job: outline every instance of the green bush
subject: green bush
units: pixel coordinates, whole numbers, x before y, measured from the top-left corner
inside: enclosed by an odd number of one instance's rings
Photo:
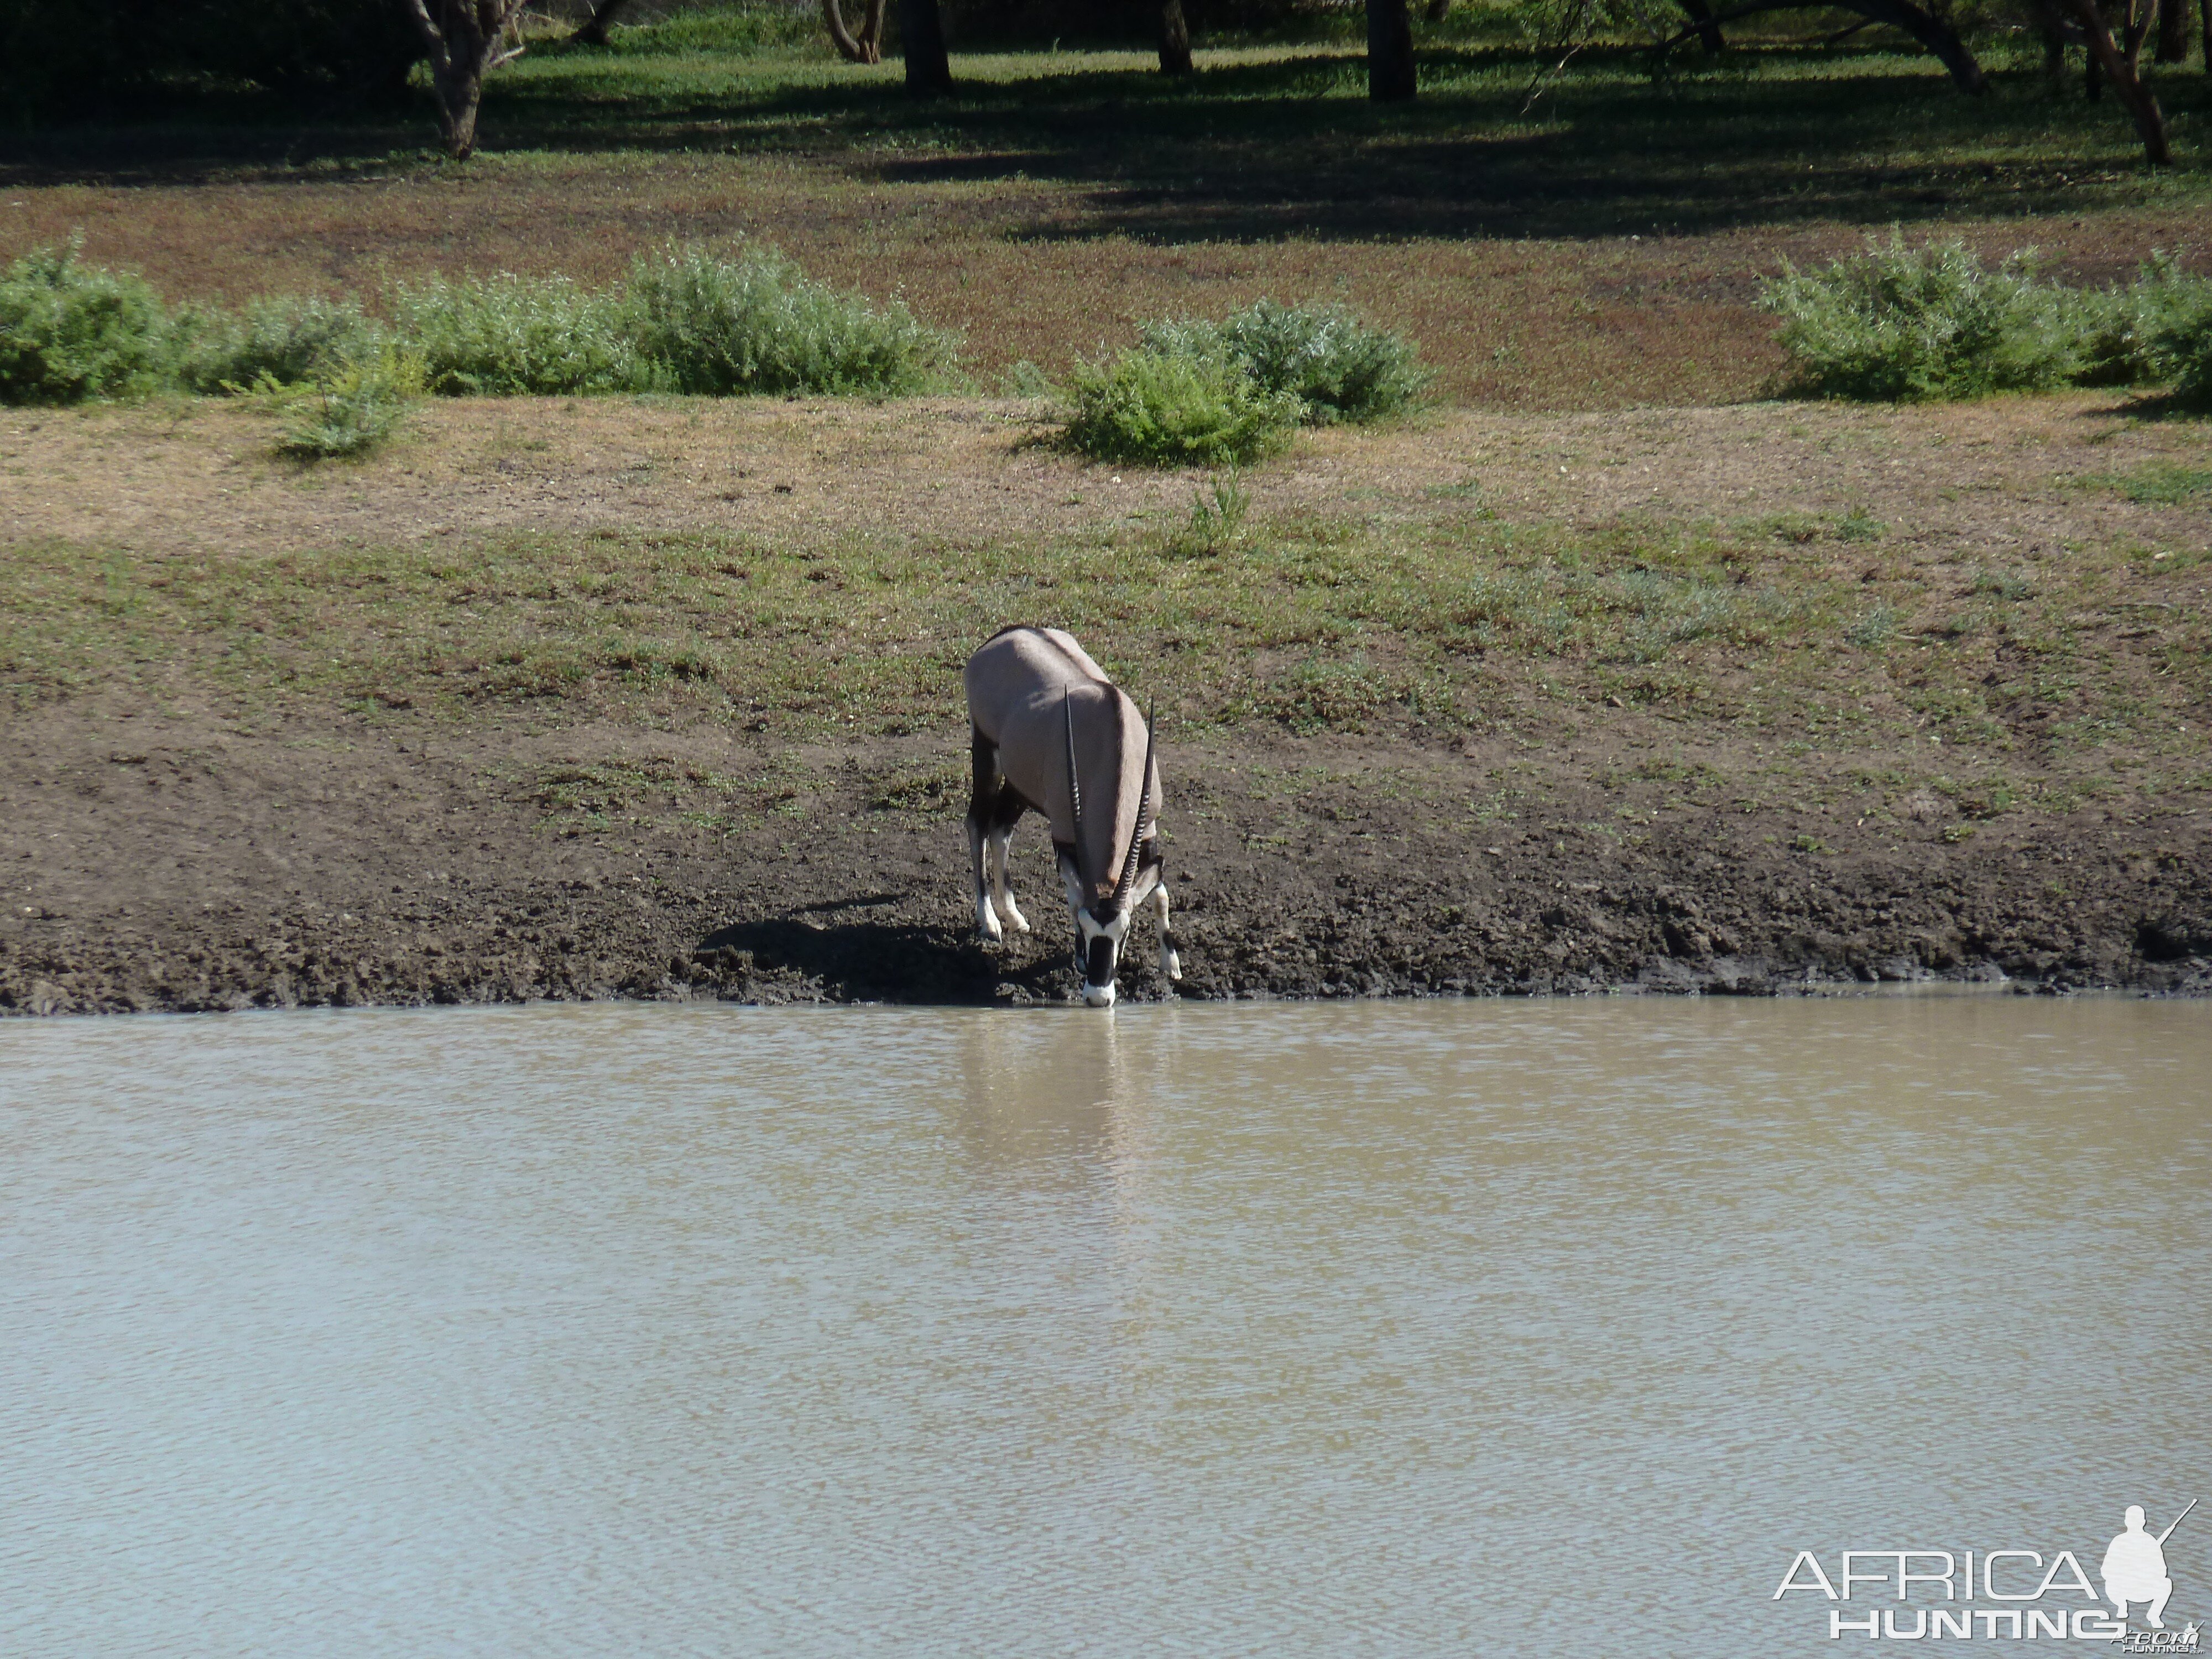
[[[2080,343],[2072,336],[2067,292],[2038,281],[2019,258],[1990,270],[1960,244],[1911,249],[1895,236],[1891,242],[1808,273],[1785,264],[1784,276],[1762,285],[1761,304],[1785,319],[1778,340],[1792,361],[1794,389],[1804,395],[1888,401],[1972,398],[1999,391],[2045,389],[2066,384],[2082,363]]]
[[[1298,401],[1289,394],[1263,391],[1241,368],[1219,357],[1141,349],[1125,352],[1107,364],[1079,364],[1074,377],[1074,409],[1066,435],[1074,447],[1097,459],[1162,465],[1238,464],[1279,449],[1302,412]]]
[[[2176,276],[2160,284],[2152,298],[2142,306],[2138,327],[2147,340],[2148,355],[2159,371],[2154,378],[2172,380],[2177,401],[2194,406],[2212,406],[2212,283],[2202,278]]]
[[[359,456],[379,446],[395,433],[425,390],[425,367],[421,356],[386,345],[372,358],[343,365],[323,379],[307,395],[292,399],[293,416],[287,422],[277,447],[280,453],[302,460]],[[265,389],[282,392],[272,382],[263,382]]]
[[[170,317],[155,291],[137,275],[80,264],[77,242],[64,248],[39,247],[15,260],[0,283],[0,402],[66,404],[89,398],[143,395],[171,380],[174,372],[174,331]]]
[[[2065,328],[2076,346],[2076,362],[2070,377],[2077,385],[2131,386],[2157,378],[2157,367],[2149,342],[2141,329],[2141,310],[2133,290],[2118,288],[2081,290],[2065,297]]]
[[[2160,253],[2144,264],[2130,287],[2081,291],[2068,296],[2069,325],[2082,359],[2074,378],[2083,385],[2137,386],[2166,381],[2179,371],[2172,350],[2191,327],[2190,319],[2203,312],[2212,287],[2203,277],[2185,274],[2173,258]]]
[[[939,380],[951,357],[951,337],[920,323],[902,303],[880,307],[809,279],[780,254],[754,250],[732,261],[692,246],[637,259],[629,276],[626,303],[631,337],[665,389],[690,393],[803,392],[898,394],[924,391]]]
[[[261,297],[249,302],[241,313],[187,313],[179,318],[179,377],[189,389],[210,393],[271,381],[289,386],[310,381],[345,364],[374,356],[385,343],[384,331],[353,301],[283,295]]]
[[[1294,307],[1263,299],[1218,324],[1188,320],[1149,325],[1140,337],[1145,348],[1164,355],[1225,356],[1242,368],[1264,392],[1296,397],[1309,424],[1370,421],[1399,412],[1414,404],[1431,380],[1410,343],[1393,333],[1367,326],[1342,307]]]
[[[617,297],[592,292],[566,278],[532,279],[505,274],[459,283],[439,278],[394,289],[390,303],[398,332],[423,358],[428,390],[443,395],[513,395],[583,393],[638,389],[644,384],[645,370],[627,331]]]

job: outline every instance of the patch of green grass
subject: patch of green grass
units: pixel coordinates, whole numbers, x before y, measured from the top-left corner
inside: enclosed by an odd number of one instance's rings
[[[1266,521],[1209,558],[1118,525],[1034,538],[878,534],[523,534],[405,545],[140,553],[102,544],[17,543],[0,567],[0,682],[22,702],[158,677],[197,684],[244,708],[345,706],[445,720],[526,709],[534,722],[700,714],[743,727],[814,732],[945,731],[960,721],[959,670],[975,643],[1013,617],[1069,626],[1135,695],[1187,725],[1431,733],[1492,723],[1520,709],[1700,722],[1829,744],[1932,731],[1949,742],[2000,743],[2019,730],[2063,746],[2185,741],[2212,701],[2212,629],[2186,575],[2116,550],[2051,563],[1976,632],[1946,634],[1960,579],[1950,567],[1899,564],[1871,612],[1856,572],[1834,567],[1825,542],[1778,544],[1757,525],[1644,520],[1595,530],[1480,520],[1444,508],[1416,523],[1301,516]],[[936,776],[881,780],[878,798],[898,811],[959,785]],[[1649,781],[1707,790],[1696,761],[1656,761]],[[750,793],[749,811],[805,810]]]
[[[1174,550],[1191,556],[1211,556],[1228,550],[1239,541],[1252,500],[1237,470],[1232,468],[1195,491],[1188,520],[1170,541]]]
[[[1838,539],[1850,542],[1869,543],[1880,540],[1887,533],[1887,526],[1863,507],[1855,507],[1837,523],[1833,532]]]
[[[2135,503],[2158,505],[2183,505],[2212,495],[2212,469],[2166,461],[2154,461],[2127,473],[2087,475],[2076,481],[2082,486],[2111,490]]]
[[[1978,594],[1988,594],[2008,602],[2018,602],[2033,598],[2036,589],[2033,580],[2021,574],[1977,570],[1970,586],[1970,592]]]

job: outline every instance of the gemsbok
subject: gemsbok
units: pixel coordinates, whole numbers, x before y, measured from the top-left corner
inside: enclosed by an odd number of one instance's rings
[[[1104,1008],[1115,1004],[1117,965],[1136,907],[1149,898],[1158,925],[1160,973],[1170,981],[1182,978],[1157,836],[1161,797],[1152,730],[1136,707],[1065,630],[1017,625],[992,636],[970,659],[963,675],[972,732],[973,788],[967,818],[978,930],[988,942],[1030,929],[1008,887],[1007,853],[1012,830],[1024,811],[1036,811],[1048,820],[1075,929],[1076,957],[1085,1003]]]

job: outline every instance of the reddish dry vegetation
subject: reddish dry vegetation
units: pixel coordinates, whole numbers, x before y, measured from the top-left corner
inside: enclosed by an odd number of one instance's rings
[[[814,276],[883,298],[900,294],[926,319],[964,332],[966,364],[986,382],[1024,358],[1055,372],[1160,317],[1220,313],[1262,295],[1289,302],[1340,301],[1410,337],[1437,370],[1443,399],[1528,410],[1725,403],[1758,396],[1782,366],[1756,289],[1785,259],[1813,263],[1861,244],[1863,233],[1832,226],[1566,240],[1209,240],[1203,224],[1152,240],[1146,227],[1173,209],[1140,191],[1059,182],[873,179],[842,161],[720,156],[623,166],[601,161],[478,160],[466,173],[407,171],[344,183],[273,181],[11,187],[0,200],[0,253],[84,233],[88,259],[139,267],[173,299],[231,299],[283,290],[373,293],[389,277],[501,270],[611,281],[635,252],[675,239],[757,238],[785,249]],[[2154,250],[2212,246],[2212,209],[1963,222],[1948,228],[1993,258],[2034,244],[2068,281],[2122,278]]]

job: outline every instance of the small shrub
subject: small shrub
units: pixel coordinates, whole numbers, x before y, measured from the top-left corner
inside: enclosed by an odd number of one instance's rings
[[[68,404],[88,398],[145,395],[172,378],[174,369],[172,321],[157,293],[138,276],[79,264],[79,242],[73,240],[66,248],[36,248],[15,260],[0,283],[0,402]]]
[[[1890,243],[1808,273],[1790,268],[1762,288],[1761,304],[1785,319],[1778,340],[1793,362],[1795,389],[1805,395],[1888,402],[1972,398],[2004,390],[2046,389],[2065,384],[2081,363],[2081,351],[2069,330],[2066,292],[2038,281],[2018,257],[1991,270],[1959,244],[1911,250],[1895,236]]]
[[[2199,280],[2185,287],[2178,284],[2165,296],[2158,312],[2145,320],[2144,330],[2149,337],[2151,351],[2164,376],[2171,376],[2177,401],[2197,407],[2212,406],[2212,283]]]
[[[394,289],[390,305],[398,330],[410,349],[422,354],[428,390],[444,395],[575,394],[641,389],[646,373],[627,331],[618,298],[589,290],[566,278],[533,279],[503,274],[461,283],[439,279]]]
[[[2160,253],[2144,264],[2130,287],[2078,291],[2067,297],[2069,321],[2081,361],[2074,378],[2079,384],[2094,386],[2142,386],[2171,379],[2175,368],[2164,345],[2166,337],[2205,306],[2212,284],[2182,271],[2175,260]]]
[[[902,303],[879,307],[807,278],[786,258],[759,250],[730,261],[698,248],[678,248],[635,263],[628,283],[628,319],[632,337],[659,381],[672,391],[715,395],[750,392],[909,393],[927,389],[949,365],[951,337],[922,325]]]
[[[1266,392],[1295,397],[1308,423],[1364,422],[1399,412],[1413,404],[1431,381],[1411,344],[1392,332],[1366,326],[1342,307],[1293,307],[1263,299],[1218,324],[1189,320],[1152,325],[1142,332],[1141,345],[1165,356],[1228,356]]]
[[[1010,398],[1035,401],[1051,399],[1056,396],[1056,389],[1048,374],[1030,359],[1022,359],[1012,364],[1002,373],[1000,382],[1001,395]]]
[[[2008,602],[2019,602],[2034,598],[2037,591],[2034,583],[2027,577],[2006,573],[1976,570],[1969,586],[1969,592],[1975,594],[1989,594]]]
[[[1358,655],[1337,661],[1312,655],[1263,689],[1257,710],[1279,721],[1294,732],[1310,734],[1322,731],[1361,732],[1395,708],[1418,717],[1426,712],[1430,700],[1419,683],[1390,677]]]
[[[1212,479],[1206,489],[1195,492],[1188,523],[1173,539],[1173,550],[1188,555],[1212,556],[1228,549],[1238,539],[1250,506],[1249,492],[1242,486],[1239,473],[1232,467],[1224,476]]]
[[[1079,364],[1074,379],[1074,409],[1067,435],[1073,447],[1096,459],[1160,465],[1243,464],[1279,449],[1300,414],[1296,398],[1261,390],[1243,371],[1218,358],[1139,349],[1124,353],[1107,364]]]
[[[421,356],[387,346],[374,357],[342,366],[304,396],[292,399],[293,414],[277,447],[280,453],[308,461],[365,454],[395,433],[425,390],[425,371]],[[281,392],[273,381],[264,381],[264,389]]]
[[[2072,378],[2076,384],[2094,386],[2127,386],[2159,379],[2154,350],[2140,325],[2142,312],[2132,290],[2112,289],[2081,290],[2066,297],[2067,326],[2076,344],[2078,362]]]
[[[344,363],[372,358],[385,344],[383,331],[354,301],[299,296],[264,296],[249,302],[241,313],[188,313],[179,318],[181,380],[191,390],[206,392],[247,387],[270,381],[290,386],[340,370]]]

